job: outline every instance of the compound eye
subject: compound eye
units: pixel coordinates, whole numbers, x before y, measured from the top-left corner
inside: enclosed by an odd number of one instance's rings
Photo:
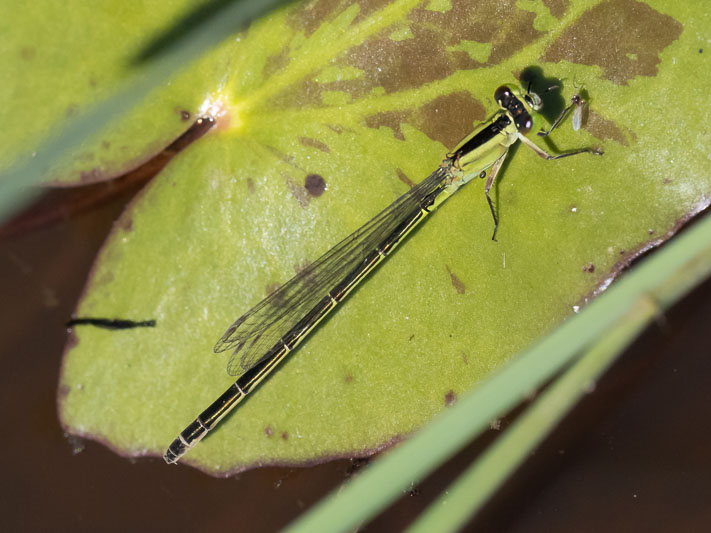
[[[518,130],[525,135],[529,133],[533,126],[533,121],[530,115],[526,114],[518,118],[517,124]]]
[[[494,96],[495,100],[501,105],[506,101],[511,98],[511,91],[507,86],[503,85],[496,89]]]

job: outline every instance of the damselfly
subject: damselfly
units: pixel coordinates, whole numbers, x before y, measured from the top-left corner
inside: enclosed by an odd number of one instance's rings
[[[238,376],[237,381],[180,433],[164,454],[165,462],[174,463],[208,433],[288,355],[326,315],[338,305],[362,279],[396,247],[410,231],[463,185],[478,176],[482,178],[488,174],[484,189],[494,222],[493,241],[498,227],[498,220],[490,192],[510,147],[519,140],[545,160],[558,159],[581,153],[603,154],[599,149],[586,148],[552,156],[528,139],[542,105],[541,97],[530,91],[524,92],[514,86],[501,86],[493,93],[500,110],[460,142],[433,173],[368,222],[262,301],[231,325],[215,346],[215,352],[233,350],[228,365],[228,374]]]

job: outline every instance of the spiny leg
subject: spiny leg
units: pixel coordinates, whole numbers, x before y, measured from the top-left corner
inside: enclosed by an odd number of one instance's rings
[[[489,192],[495,181],[502,165],[509,150],[506,150],[493,164],[488,178],[486,182],[484,191],[489,205],[494,222],[494,231],[492,236],[492,240],[496,240],[495,238],[498,227],[498,220],[493,203],[490,196]]]
[[[594,155],[603,155],[604,152],[598,148],[585,148],[556,155],[552,155],[539,147],[523,134],[518,132],[517,136],[520,141],[531,149],[542,158],[546,160],[552,160],[559,159],[582,153],[590,153]]]

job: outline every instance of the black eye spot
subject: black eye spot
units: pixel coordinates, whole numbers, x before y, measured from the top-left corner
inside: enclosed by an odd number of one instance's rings
[[[511,92],[509,88],[504,85],[497,88],[494,94],[494,98],[500,105],[505,106],[504,103],[511,98]]]
[[[519,121],[517,121],[517,126],[519,131],[524,134],[528,134],[531,130],[533,123],[531,116],[527,114],[521,117]]]

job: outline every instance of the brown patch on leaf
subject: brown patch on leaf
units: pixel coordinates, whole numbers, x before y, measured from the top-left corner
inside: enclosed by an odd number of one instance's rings
[[[322,103],[321,97],[323,85],[311,79],[304,79],[302,81],[287,87],[270,99],[266,106],[271,106],[279,109],[290,108],[315,107],[320,107]]]
[[[333,18],[333,10],[342,3],[338,0],[317,0],[315,1],[298,3],[295,8],[290,12],[287,18],[287,23],[290,27],[303,32],[306,36],[310,36],[314,32],[323,24]]]
[[[662,14],[645,4],[634,0],[617,0],[603,3],[588,10],[545,51],[543,61],[556,63],[564,61],[587,65],[598,65],[604,70],[606,78],[620,85],[626,85],[629,80],[639,76],[656,76],[660,52],[680,37],[683,28],[681,24],[670,16]]]
[[[584,266],[582,270],[584,271],[582,272],[593,273],[595,272],[595,266],[593,263],[589,263],[589,264]]]
[[[299,141],[303,146],[315,148],[322,151],[326,153],[330,153],[330,148],[324,143],[316,139],[305,137],[299,137]]]
[[[287,441],[289,437],[288,432],[284,431],[281,435],[282,440]]]
[[[288,164],[294,164],[294,157],[287,154],[270,145],[264,145],[275,157],[284,162]]]
[[[629,145],[628,140],[623,131],[612,121],[605,118],[591,110],[589,114],[588,120],[584,128],[597,138],[604,141],[611,139],[625,146]],[[636,137],[633,132],[627,130],[628,135],[635,141]]]
[[[335,124],[326,124],[327,127],[333,131],[338,134],[341,134],[344,130],[344,129],[341,125]]]
[[[497,64],[542,34],[533,28],[534,14],[517,8],[514,2],[504,3],[498,0],[482,1],[473,3],[469,0],[452,0],[452,9],[444,13],[428,10],[424,6],[412,10],[407,18],[412,39],[392,40],[388,35],[394,30],[390,26],[358,46],[351,49],[345,59],[346,63],[361,70],[364,74],[356,80],[345,80],[329,84],[329,88],[350,92],[355,97],[369,93],[373,88],[382,87],[388,93],[419,87],[425,84],[444,79],[459,70],[473,69],[486,65]],[[466,51],[456,49],[462,42],[472,40],[493,45],[489,58],[483,62],[473,59]],[[507,24],[492,24],[491,20],[505,20]]]
[[[543,4],[548,8],[551,14],[558,19],[562,18],[562,17],[566,12],[569,5],[569,0],[543,0]]]
[[[405,140],[404,135],[400,127],[401,123],[406,122],[408,117],[408,113],[401,111],[389,111],[387,112],[380,112],[366,117],[366,126],[375,129],[377,129],[383,126],[393,129],[395,139]]]
[[[453,405],[457,400],[457,396],[456,394],[452,389],[445,394],[445,406],[449,407]]]
[[[407,185],[408,187],[413,188],[416,184],[410,180],[408,176],[399,168],[396,169],[396,170],[398,177],[398,179]]]
[[[451,270],[449,266],[446,267],[449,273],[452,286],[454,287],[457,293],[462,294],[466,294],[466,286]]]
[[[487,116],[483,104],[466,92],[458,92],[441,96],[417,109],[410,111],[394,111],[382,112],[366,117],[366,126],[376,129],[383,126],[393,129],[395,139],[405,140],[401,127],[402,123],[407,123],[411,124],[432,139],[440,142],[448,148],[452,148],[465,136],[471,132],[475,121],[482,120]]]
[[[289,47],[285,47],[279,52],[272,55],[267,58],[263,69],[263,77],[267,79],[284,68],[289,62]]]
[[[310,196],[315,197],[320,197],[325,191],[327,187],[326,182],[323,177],[317,174],[308,174],[305,179],[304,188]]]
[[[417,121],[416,126],[430,138],[440,142],[448,148],[452,148],[465,136],[472,131],[472,121],[480,121],[486,119],[486,110],[480,101],[474,98],[467,92],[457,92],[438,97],[420,108],[419,114],[421,119]]]

